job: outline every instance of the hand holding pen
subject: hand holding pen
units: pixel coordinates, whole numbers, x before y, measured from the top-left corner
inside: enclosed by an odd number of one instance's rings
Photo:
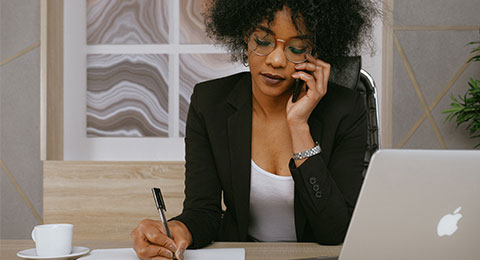
[[[152,193],[155,201],[156,207],[159,213],[162,222],[166,231],[167,236],[171,239],[172,239],[172,237],[165,214],[166,208],[161,191],[159,188],[152,188]],[[177,260],[175,253],[173,253],[173,260]]]
[[[143,260],[160,259],[174,259],[174,255],[179,260],[183,259],[184,250],[192,243],[192,237],[190,232],[186,226],[182,222],[173,220],[168,222],[163,222],[160,220],[145,219],[130,233],[133,240],[133,247],[136,252],[138,257]],[[162,218],[162,210],[157,208],[160,214],[160,219],[166,219],[164,214]],[[163,209],[164,207],[163,199],[157,201],[163,204]],[[152,189],[152,193],[154,193],[154,189]]]

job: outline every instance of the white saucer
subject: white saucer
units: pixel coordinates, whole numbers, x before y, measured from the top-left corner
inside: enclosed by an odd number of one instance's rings
[[[34,248],[23,250],[17,253],[17,256],[22,258],[29,259],[34,259],[55,260],[59,260],[74,259],[86,254],[90,251],[89,248],[85,247],[80,247],[74,246],[71,253],[67,255],[57,256],[38,256],[36,250],[36,248]]]

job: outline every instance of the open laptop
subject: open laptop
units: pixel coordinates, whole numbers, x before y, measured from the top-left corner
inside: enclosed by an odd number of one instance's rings
[[[460,259],[480,259],[480,151],[426,150],[379,150],[372,158],[339,258],[341,260],[385,260],[400,259],[404,260],[429,259],[443,260]]]

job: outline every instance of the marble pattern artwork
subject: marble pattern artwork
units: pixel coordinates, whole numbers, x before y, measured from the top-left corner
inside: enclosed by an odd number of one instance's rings
[[[168,43],[168,0],[87,0],[87,45],[106,44],[161,44]]]
[[[89,54],[87,58],[87,137],[168,137],[168,55],[153,54],[149,55],[135,55]]]
[[[206,36],[205,30],[204,19],[202,15],[206,8],[207,0],[180,0],[180,19],[179,23],[180,27],[180,43],[185,44],[209,44],[214,42]]]
[[[233,74],[242,71],[248,71],[248,68],[239,63],[231,63],[229,54],[180,54],[180,72],[179,105],[179,133],[180,137],[184,137],[185,131],[185,126],[190,99],[195,84],[207,80],[221,77]]]

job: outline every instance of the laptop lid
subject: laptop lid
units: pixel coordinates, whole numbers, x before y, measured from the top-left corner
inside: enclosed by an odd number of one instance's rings
[[[406,259],[410,260],[419,259],[480,259],[480,151],[424,150],[380,150],[372,157],[339,259],[344,260]]]

